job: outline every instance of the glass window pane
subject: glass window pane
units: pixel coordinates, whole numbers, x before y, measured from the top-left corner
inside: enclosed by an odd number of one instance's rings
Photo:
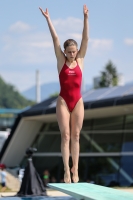
[[[133,130],[133,115],[127,115],[126,118],[125,129],[128,130],[126,129],[130,130],[129,129]]]
[[[119,174],[119,179],[121,183],[122,186],[130,186],[132,185],[133,187],[133,156],[122,156],[121,158]]]
[[[120,185],[119,180],[119,166],[120,158],[118,157],[113,158],[109,157],[80,157],[79,162],[79,170],[80,182],[85,181],[98,184],[98,185],[111,186],[116,186]]]
[[[124,135],[124,139],[122,147],[122,151],[129,151],[129,152],[133,151],[133,115],[127,115],[125,119],[125,128]]]
[[[119,116],[121,117],[114,117],[104,118],[94,119],[93,130],[122,130],[123,128],[123,116]]]
[[[37,148],[37,152],[58,152],[62,151],[60,150],[61,138],[59,133],[59,135],[57,134],[48,134],[50,135],[43,133],[45,134],[41,134],[41,137],[34,143],[34,147]]]
[[[92,143],[91,145],[92,134],[87,134],[86,132],[85,137],[81,132],[80,137],[80,150],[81,154],[83,152],[87,153],[85,152],[92,152]]]
[[[111,132],[105,131],[106,132],[101,133],[103,132],[95,133],[93,135],[92,141],[91,143],[93,147],[93,152],[119,152],[121,151],[122,141],[122,132],[114,132],[116,131]]]
[[[131,152],[132,151],[133,153],[133,132],[128,132],[128,129],[124,134],[124,139],[122,147],[122,151],[126,151],[124,152],[128,151]]]
[[[59,127],[57,122],[53,123],[50,123],[49,130],[50,131],[59,131]]]
[[[83,129],[84,131],[87,130],[91,130],[92,126],[93,120],[84,120],[83,123],[82,131]]]

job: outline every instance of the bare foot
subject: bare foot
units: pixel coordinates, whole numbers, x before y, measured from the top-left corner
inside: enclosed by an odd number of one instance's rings
[[[74,169],[72,166],[71,170],[72,174],[73,174],[72,179],[74,183],[77,183],[79,180],[78,173],[78,169]]]
[[[64,182],[67,183],[71,183],[71,179],[70,172],[69,170],[65,170],[64,177]]]

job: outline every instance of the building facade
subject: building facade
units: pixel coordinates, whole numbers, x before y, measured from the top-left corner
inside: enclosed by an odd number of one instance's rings
[[[80,136],[80,146],[79,169],[79,177],[81,181],[93,182],[100,185],[111,186],[131,186],[133,183],[133,90],[133,86],[121,86],[117,87],[107,88],[86,91],[83,95],[85,114],[84,121]],[[0,156],[3,163],[10,167],[17,166],[25,166],[26,160],[25,151],[27,147],[31,146],[37,148],[37,152],[33,154],[33,161],[36,168],[41,175],[45,169],[49,170],[51,177],[55,178],[57,182],[62,182],[64,170],[60,149],[61,137],[55,114],[56,99],[50,99],[40,103],[18,116],[9,138],[3,148]],[[70,167],[72,164],[70,156]]]

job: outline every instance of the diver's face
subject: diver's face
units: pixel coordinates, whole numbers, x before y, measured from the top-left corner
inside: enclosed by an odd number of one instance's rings
[[[65,54],[68,60],[71,61],[75,60],[75,59],[77,55],[78,50],[76,45],[72,45],[67,47],[66,48],[64,51]]]

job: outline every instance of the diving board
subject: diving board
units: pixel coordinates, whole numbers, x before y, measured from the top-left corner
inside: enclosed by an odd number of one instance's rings
[[[89,183],[54,183],[52,184],[48,184],[49,187],[56,190],[60,191],[74,197],[75,199],[80,200],[133,200],[133,194],[127,193],[129,192],[119,191],[121,190],[111,188],[98,185]]]

